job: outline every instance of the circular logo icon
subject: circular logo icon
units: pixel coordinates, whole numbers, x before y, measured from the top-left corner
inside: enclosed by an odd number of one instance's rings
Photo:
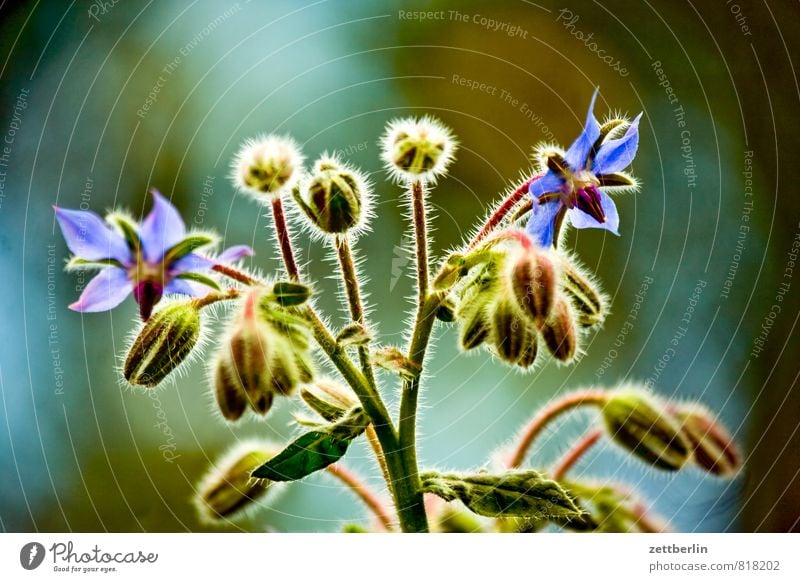
[[[30,542],[23,546],[20,552],[20,562],[23,568],[27,570],[34,570],[42,564],[46,554],[44,546],[37,542]]]

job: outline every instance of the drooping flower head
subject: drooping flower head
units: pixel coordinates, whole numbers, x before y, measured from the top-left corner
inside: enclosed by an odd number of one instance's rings
[[[393,120],[387,126],[380,143],[382,151],[381,157],[389,174],[395,181],[403,183],[419,180],[426,182],[435,182],[438,177],[446,173],[449,165],[453,161],[457,143],[449,128],[433,117],[427,116],[420,118],[406,118]]]
[[[597,89],[592,98],[583,131],[565,153],[553,148],[542,151],[542,176],[531,183],[529,188],[533,201],[533,211],[527,227],[528,232],[544,247],[553,246],[555,237],[565,217],[576,228],[601,228],[618,235],[619,218],[616,206],[605,190],[637,188],[637,183],[632,177],[622,172],[632,161],[636,153],[639,139],[638,128],[641,112],[631,123],[621,119],[612,119],[601,126],[593,112]]]
[[[292,137],[269,134],[246,140],[239,149],[232,164],[232,179],[237,189],[264,204],[272,199],[290,193],[302,177],[304,158],[296,141]]]
[[[201,297],[217,286],[214,280],[203,274],[216,264],[232,262],[253,254],[252,248],[243,245],[231,247],[214,259],[193,252],[215,243],[214,238],[206,234],[189,234],[176,208],[156,190],[152,190],[153,208],[141,223],[136,224],[128,217],[119,213],[109,213],[105,222],[94,212],[55,208],[56,217],[67,245],[73,255],[67,269],[100,269],[99,273],[89,282],[78,300],[69,306],[73,310],[83,312],[98,312],[112,309],[117,306],[132,292],[139,306],[142,319],[146,320],[163,295],[178,294]]]

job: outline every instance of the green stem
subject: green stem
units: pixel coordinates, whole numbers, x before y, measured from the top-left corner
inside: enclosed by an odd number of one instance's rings
[[[347,297],[350,314],[353,321],[362,325],[366,324],[357,271],[352,255],[348,236],[345,234],[335,240],[334,244],[342,273],[343,284]],[[363,346],[358,346],[358,355],[362,371],[367,381],[375,392],[378,393],[377,385],[368,348]],[[369,429],[367,435],[387,484],[391,482],[391,477],[386,463],[385,454],[376,435],[373,439]]]
[[[416,420],[421,376],[427,347],[435,320],[435,312],[441,299],[428,300],[429,270],[427,250],[427,233],[426,214],[423,183],[416,181],[411,184],[412,212],[415,235],[418,299],[414,328],[408,351],[408,359],[416,365],[418,371],[413,377],[403,380],[401,400],[399,426],[399,446],[406,474],[406,481],[404,485],[410,496],[411,503],[407,510],[414,518],[418,531],[428,531],[416,453]]]

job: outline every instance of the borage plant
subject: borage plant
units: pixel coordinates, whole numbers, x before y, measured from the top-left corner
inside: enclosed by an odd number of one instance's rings
[[[620,218],[610,194],[639,187],[626,170],[638,147],[638,121],[615,117],[599,123],[593,113],[596,91],[582,133],[566,152],[548,145],[536,149],[537,171],[499,202],[469,241],[443,259],[432,273],[428,247],[427,200],[431,188],[447,173],[457,146],[449,129],[430,117],[390,122],[381,140],[382,157],[392,181],[405,187],[416,254],[416,302],[413,328],[406,346],[382,345],[364,306],[361,279],[351,248],[358,235],[370,226],[372,185],[360,171],[334,155],[322,155],[307,172],[300,149],[291,138],[271,135],[245,142],[232,165],[235,187],[271,209],[272,224],[286,273],[270,280],[235,264],[253,251],[241,245],[217,255],[208,252],[215,238],[207,233],[188,233],[174,206],[154,192],[153,209],[140,225],[123,213],[111,213],[104,222],[94,213],[55,209],[64,237],[73,254],[68,269],[100,269],[72,309],[97,312],[115,307],[132,291],[143,320],[128,350],[121,372],[131,385],[153,389],[198,351],[206,327],[217,321],[208,306],[228,306],[227,322],[210,369],[218,411],[232,424],[248,413],[266,416],[276,400],[298,394],[315,419],[296,417],[303,434],[284,447],[267,442],[241,442],[199,483],[196,503],[202,518],[222,524],[266,497],[277,482],[296,481],[323,469],[349,487],[377,517],[369,529],[384,531],[538,531],[548,526],[583,531],[659,531],[666,527],[629,488],[619,483],[573,479],[568,471],[605,434],[624,452],[660,470],[675,471],[690,466],[724,478],[736,474],[741,458],[730,436],[710,411],[695,403],[667,402],[643,386],[628,382],[609,389],[592,387],[565,394],[536,411],[514,448],[501,455],[504,467],[470,473],[449,473],[417,468],[416,416],[433,326],[457,324],[461,347],[466,351],[484,346],[499,362],[527,370],[547,359],[570,365],[580,356],[583,337],[605,320],[608,302],[594,278],[564,246],[565,226],[606,229],[617,235]],[[331,246],[351,322],[334,332],[313,306],[312,286],[298,266],[283,204],[293,199],[296,217],[316,241]],[[539,435],[560,415],[586,407],[597,409],[596,422],[553,467],[535,471],[524,464]],[[393,511],[341,462],[352,442],[363,434],[369,442],[393,500]],[[399,419],[393,420],[382,395],[387,389],[375,367],[389,371],[400,389]],[[338,373],[338,380],[320,374],[322,358]]]

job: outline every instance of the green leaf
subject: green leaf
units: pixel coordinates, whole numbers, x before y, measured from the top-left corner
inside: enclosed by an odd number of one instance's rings
[[[207,235],[190,235],[172,247],[165,253],[164,260],[164,264],[168,265],[173,262],[187,255],[197,249],[215,243],[214,238]]]
[[[252,472],[253,477],[267,479],[271,481],[293,481],[301,479],[328,466],[343,457],[352,441],[366,430],[369,420],[361,408],[355,407],[339,421],[325,427],[305,433],[291,443],[280,453]]]
[[[541,474],[535,471],[504,472],[498,475],[486,474],[466,475],[429,473],[421,475],[422,483],[422,491],[434,494],[448,501],[459,500],[476,514],[491,517],[526,517],[535,519],[550,518],[570,519],[580,517],[583,513],[568,494],[557,482],[547,479]]]
[[[207,276],[194,272],[186,272],[179,274],[176,278],[188,280],[197,282],[212,288],[213,289],[219,291],[220,287],[217,282],[213,279]]]
[[[275,302],[284,307],[290,307],[302,305],[311,297],[311,291],[309,287],[298,283],[286,281],[281,281],[274,284],[272,293],[272,297]]]

